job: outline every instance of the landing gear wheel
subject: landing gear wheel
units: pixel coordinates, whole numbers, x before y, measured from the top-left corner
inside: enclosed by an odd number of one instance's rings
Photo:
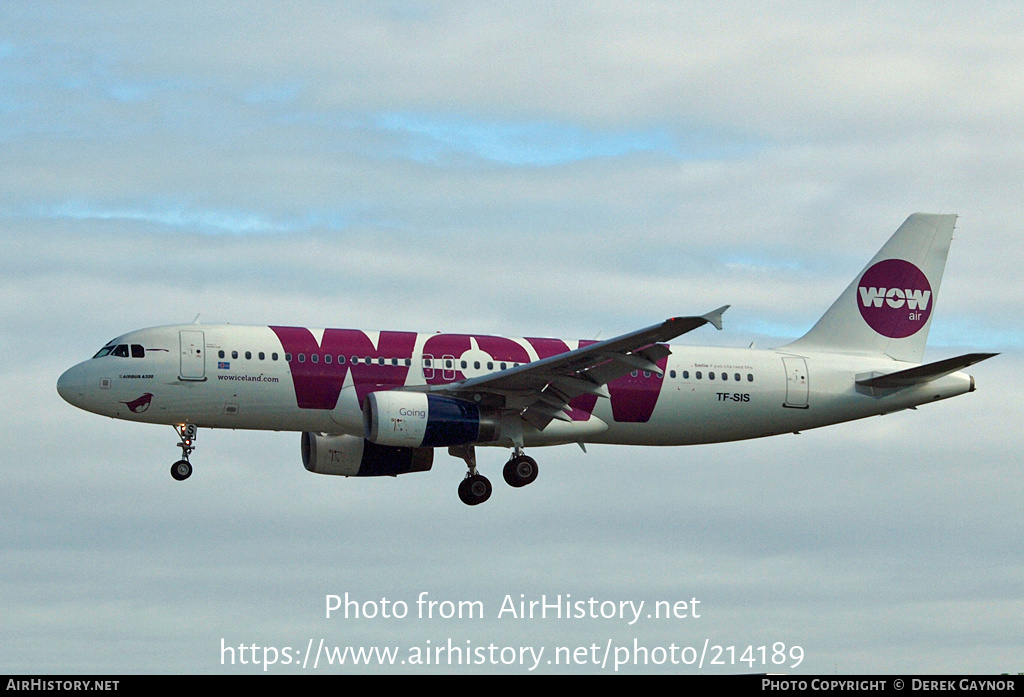
[[[183,481],[191,476],[193,469],[190,463],[186,460],[181,460],[171,465],[171,476],[178,481]]]
[[[492,493],[492,486],[489,480],[481,475],[477,474],[468,476],[461,482],[458,488],[459,496],[463,503],[470,505],[477,505],[486,501]]]
[[[520,455],[514,457],[507,462],[503,470],[503,476],[505,480],[510,486],[518,488],[525,486],[531,483],[537,478],[538,472],[538,467],[536,461],[525,455]]]

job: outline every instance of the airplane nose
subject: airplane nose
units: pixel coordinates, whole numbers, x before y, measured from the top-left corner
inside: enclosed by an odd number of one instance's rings
[[[85,379],[83,367],[79,364],[65,371],[59,378],[57,382],[57,390],[59,395],[66,401],[74,406],[80,406],[84,397]]]

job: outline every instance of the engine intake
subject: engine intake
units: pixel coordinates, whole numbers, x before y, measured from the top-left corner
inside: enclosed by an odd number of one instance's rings
[[[417,392],[393,391],[380,391],[368,394],[364,402],[363,412],[366,441],[380,445],[403,447],[437,447],[490,442],[496,440],[498,413],[463,400]]]
[[[328,436],[306,432],[302,434],[301,448],[303,465],[308,471],[321,474],[347,476],[392,476],[412,472],[429,471],[432,467],[433,449],[427,448],[390,447],[369,442],[360,437],[348,435]]]

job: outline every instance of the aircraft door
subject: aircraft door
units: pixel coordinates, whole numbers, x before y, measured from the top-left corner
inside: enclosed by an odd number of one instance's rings
[[[180,368],[179,379],[185,381],[206,381],[205,370],[205,340],[203,331],[191,330],[181,330],[179,334],[180,340]]]
[[[808,409],[809,384],[806,360],[802,357],[789,356],[782,359],[786,373],[786,399],[783,406],[792,408]]]

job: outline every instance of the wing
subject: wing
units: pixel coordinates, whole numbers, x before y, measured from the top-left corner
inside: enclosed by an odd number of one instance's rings
[[[501,408],[518,411],[523,419],[539,430],[543,430],[553,419],[568,421],[569,402],[582,394],[592,394],[608,398],[606,384],[635,370],[661,373],[656,363],[672,353],[663,343],[708,323],[721,330],[721,316],[729,306],[724,306],[702,316],[676,317],[650,327],[506,370],[449,384],[432,386],[428,391],[463,399],[470,398]]]

